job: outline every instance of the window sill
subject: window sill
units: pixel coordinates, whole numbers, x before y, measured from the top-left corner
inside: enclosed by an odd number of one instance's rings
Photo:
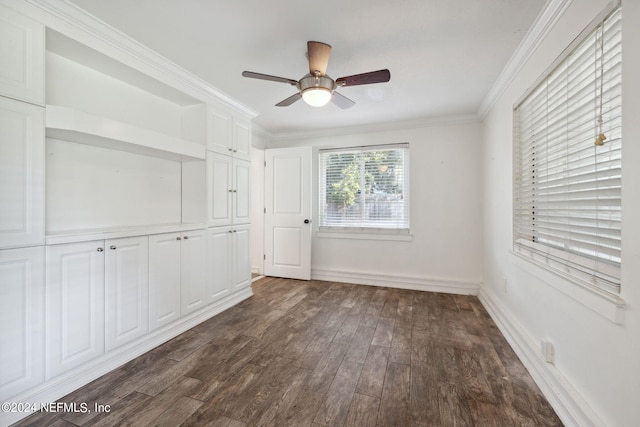
[[[403,234],[384,232],[360,231],[329,231],[321,230],[316,233],[316,237],[323,238],[345,239],[362,240],[372,240],[395,241],[412,241],[412,234]]]
[[[531,264],[541,268],[542,269],[534,274],[551,287],[567,296],[612,322],[616,324],[624,324],[624,317],[625,301],[620,297],[593,286],[570,275],[547,265],[543,262],[529,257],[514,250],[509,251],[514,257],[514,264],[523,270],[531,272]],[[557,280],[559,277],[565,280]]]

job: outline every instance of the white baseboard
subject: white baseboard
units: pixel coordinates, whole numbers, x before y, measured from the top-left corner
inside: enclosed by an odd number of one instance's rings
[[[526,329],[518,322],[516,317],[507,309],[487,286],[480,286],[479,299],[487,311],[531,375],[534,380],[565,426],[570,427],[605,426],[605,424],[591,408],[587,402],[575,389],[571,384],[554,365],[546,362],[540,348],[540,343],[529,335]]]
[[[29,404],[44,404],[54,402],[68,394],[130,361],[229,308],[252,296],[251,286],[242,290],[193,313],[185,316],[175,322],[148,334],[140,339],[113,350],[77,368],[51,379],[27,392],[6,400],[12,403]],[[6,412],[0,411],[0,425],[9,425],[29,416],[31,412]],[[79,404],[83,402],[74,402]]]
[[[312,280],[318,280],[367,285],[435,292],[468,295],[477,295],[480,287],[479,283],[475,282],[459,281],[422,277],[374,274],[360,272],[318,269],[314,269],[311,273]]]

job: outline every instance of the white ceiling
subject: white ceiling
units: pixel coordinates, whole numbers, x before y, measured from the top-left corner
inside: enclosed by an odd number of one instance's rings
[[[71,2],[210,83],[217,88],[259,113],[254,122],[273,134],[313,131],[319,129],[397,121],[472,115],[477,113],[483,100],[545,4],[546,0],[328,0],[321,2],[302,0],[108,0],[71,0]],[[240,72],[247,70],[299,80],[307,72],[306,43],[310,39],[333,45],[327,73],[333,78],[386,68],[391,71],[391,81],[387,83],[341,88],[340,92],[358,104],[345,111],[332,104],[319,108],[310,107],[301,100],[289,107],[275,107],[276,103],[295,93],[295,88],[287,84],[244,78]]]

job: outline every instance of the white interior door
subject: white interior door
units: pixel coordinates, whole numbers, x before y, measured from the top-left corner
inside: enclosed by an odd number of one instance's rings
[[[265,256],[264,269],[265,275],[308,280],[311,276],[311,146],[281,149],[265,149]]]

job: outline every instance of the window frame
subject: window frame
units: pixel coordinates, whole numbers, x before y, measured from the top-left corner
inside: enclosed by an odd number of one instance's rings
[[[369,145],[319,149],[318,156],[318,237],[346,238],[384,240],[411,240],[410,221],[410,143],[375,144]],[[403,179],[402,184],[404,223],[402,227],[392,227],[357,225],[343,225],[329,224],[325,223],[326,213],[326,171],[323,156],[338,153],[361,153],[381,150],[402,150],[403,163],[402,168]],[[364,165],[362,157],[358,168],[363,171]]]

